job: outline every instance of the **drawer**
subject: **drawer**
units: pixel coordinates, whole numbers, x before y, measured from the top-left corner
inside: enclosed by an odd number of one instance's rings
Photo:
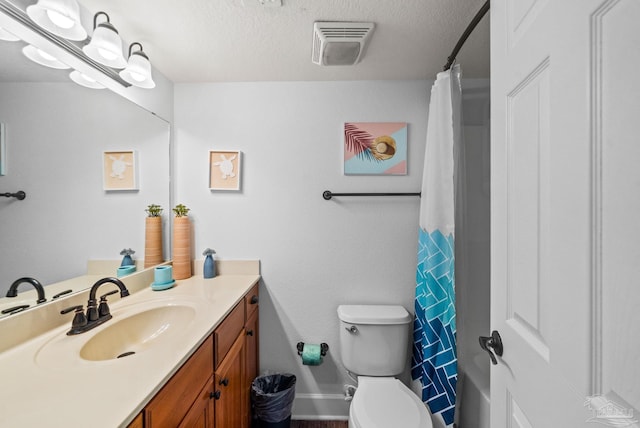
[[[214,350],[216,369],[227,353],[243,328],[245,316],[244,305],[241,300],[227,316],[221,324],[215,329],[214,333],[215,345]]]
[[[259,284],[255,284],[250,291],[246,294],[244,299],[245,305],[245,309],[246,319],[249,319],[255,310],[257,310],[259,305]]]

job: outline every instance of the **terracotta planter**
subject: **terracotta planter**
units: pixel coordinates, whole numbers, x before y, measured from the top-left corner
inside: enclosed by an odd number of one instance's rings
[[[147,268],[164,262],[163,255],[162,223],[162,217],[147,217],[145,221],[145,245],[144,268]]]
[[[185,216],[186,217],[175,217],[173,226],[173,259],[172,257],[174,279],[186,279],[192,277],[191,243],[191,223],[189,218]]]

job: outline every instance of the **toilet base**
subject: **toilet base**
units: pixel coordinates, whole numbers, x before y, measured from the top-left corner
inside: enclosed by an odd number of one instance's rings
[[[376,377],[358,376],[358,387],[353,397],[349,411],[349,428],[386,428],[390,427],[433,428],[430,414],[425,405],[415,394],[398,379],[391,377]]]

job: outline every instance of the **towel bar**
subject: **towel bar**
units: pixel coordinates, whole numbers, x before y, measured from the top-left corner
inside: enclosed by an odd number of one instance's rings
[[[328,190],[325,190],[322,195],[325,200],[330,200],[334,196],[421,196],[421,192],[405,193],[347,193],[334,193]]]
[[[23,191],[19,191],[15,193],[8,193],[10,192],[0,194],[0,196],[9,197],[14,197],[18,199],[18,200],[22,200],[26,198],[26,193]]]

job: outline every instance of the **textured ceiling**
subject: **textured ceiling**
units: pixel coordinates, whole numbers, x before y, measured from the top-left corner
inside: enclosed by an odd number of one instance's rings
[[[267,7],[259,5],[260,0],[78,0],[89,12],[104,11],[110,15],[112,23],[128,43],[139,41],[155,67],[173,82],[356,80],[431,79],[441,70],[457,41],[485,0],[282,0],[282,7]],[[323,67],[311,63],[313,21],[357,21],[374,22],[376,27],[364,57],[358,65]],[[458,54],[458,62],[462,64],[464,77],[489,77],[489,18],[487,14]],[[257,3],[251,7],[244,3]]]

